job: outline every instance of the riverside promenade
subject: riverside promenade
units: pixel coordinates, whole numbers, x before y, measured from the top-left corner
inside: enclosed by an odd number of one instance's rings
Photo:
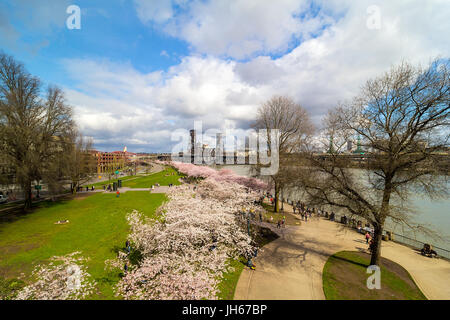
[[[322,284],[322,272],[327,259],[336,252],[346,250],[367,252],[367,245],[362,235],[351,229],[343,227],[338,223],[314,217],[306,222],[302,222],[301,226],[288,226],[282,230],[280,238],[266,245],[254,261],[257,266],[255,270],[244,269],[237,284],[234,299],[243,300],[273,299],[294,300],[318,300],[325,299]],[[443,259],[431,259],[423,256],[411,248],[389,241],[383,241],[382,256],[399,264],[407,270],[423,293],[429,299],[450,299],[450,262]],[[292,208],[285,204],[285,211],[292,212]]]

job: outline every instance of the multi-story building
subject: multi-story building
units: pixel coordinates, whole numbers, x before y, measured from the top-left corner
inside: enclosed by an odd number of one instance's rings
[[[135,159],[137,155],[133,153],[125,151],[101,152],[102,151],[93,150],[92,153],[96,157],[97,161],[97,174],[114,174],[115,171],[122,170],[128,165]]]

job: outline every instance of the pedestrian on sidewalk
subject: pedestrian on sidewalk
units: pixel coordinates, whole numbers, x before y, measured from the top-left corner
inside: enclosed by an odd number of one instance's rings
[[[366,244],[368,244],[370,239],[371,239],[371,237],[369,233],[369,232],[366,231],[365,237],[366,241]]]

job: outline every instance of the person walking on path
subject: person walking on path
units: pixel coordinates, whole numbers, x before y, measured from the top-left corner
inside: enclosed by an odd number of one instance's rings
[[[120,191],[118,190],[117,190],[116,195],[117,199],[120,195]]]
[[[366,232],[365,236],[366,242],[366,244],[369,244],[369,239],[370,241],[371,237],[369,233],[370,232]]]

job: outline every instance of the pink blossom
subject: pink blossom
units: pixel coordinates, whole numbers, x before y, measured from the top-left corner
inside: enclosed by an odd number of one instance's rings
[[[246,227],[239,218],[238,212],[242,208],[261,210],[254,202],[259,196],[256,192],[250,191],[242,185],[228,180],[219,181],[210,176],[199,183],[194,192],[192,185],[187,184],[168,189],[168,196],[170,200],[162,206],[160,219],[154,220],[146,218],[136,210],[126,216],[131,228],[129,239],[133,245],[142,255],[142,259],[138,265],[130,264],[129,271],[117,285],[117,294],[127,299],[215,299],[217,295],[217,286],[224,272],[230,269],[228,262],[241,256],[247,256],[254,251],[251,238],[247,233]],[[124,266],[123,256],[118,258],[117,267]],[[223,176],[229,176],[228,172],[222,173]],[[108,264],[114,267],[114,263]]]
[[[233,182],[238,184],[243,185],[254,190],[268,190],[268,184],[258,179],[250,177],[246,177],[238,175],[229,169],[224,168],[220,170],[216,170],[207,166],[196,165],[188,163],[174,162],[169,163],[180,172],[186,175],[191,177],[206,178],[210,178],[215,180],[219,182]]]

